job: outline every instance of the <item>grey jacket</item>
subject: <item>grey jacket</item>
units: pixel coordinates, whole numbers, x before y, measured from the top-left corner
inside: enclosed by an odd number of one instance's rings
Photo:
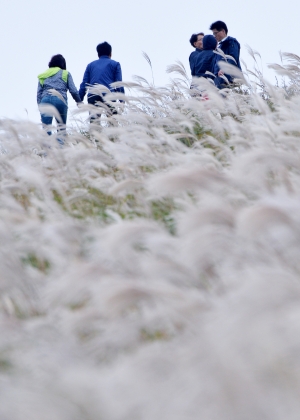
[[[69,90],[72,96],[76,103],[81,102],[80,97],[72,78],[71,74],[68,71],[68,78],[66,83],[62,78],[62,69],[53,76],[47,78],[44,82],[43,87],[38,81],[37,98],[37,103],[40,104],[42,98],[50,94],[49,89],[54,89],[61,94],[67,105],[67,91]]]

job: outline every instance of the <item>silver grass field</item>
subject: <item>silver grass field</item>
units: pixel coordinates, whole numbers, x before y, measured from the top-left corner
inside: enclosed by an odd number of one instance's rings
[[[90,126],[86,118],[88,105],[74,112],[65,147],[60,148],[54,135],[50,137],[35,123],[4,119],[0,120],[0,227],[1,241],[0,264],[0,420],[299,420],[300,397],[300,57],[285,53],[283,65],[272,65],[279,75],[278,87],[264,82],[258,69],[235,75],[242,81],[233,89],[225,89],[221,94],[206,80],[200,81],[197,89],[190,90],[183,67],[178,63],[167,70],[174,76],[169,86],[158,88],[140,77],[126,84],[126,104],[119,104],[119,114],[112,118],[102,117],[101,122]],[[199,89],[209,95],[206,101],[197,93]],[[106,98],[117,99],[117,93]]]

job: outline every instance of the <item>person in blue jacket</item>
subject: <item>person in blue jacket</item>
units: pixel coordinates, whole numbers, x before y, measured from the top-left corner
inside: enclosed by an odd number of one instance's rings
[[[234,60],[228,58],[227,62],[237,67],[241,70],[240,59],[240,45],[238,41],[234,38],[228,35],[228,29],[226,24],[222,21],[217,21],[212,23],[209,29],[211,30],[216,39],[218,43],[217,47],[222,50],[224,54],[231,56]],[[216,61],[215,71],[214,72],[216,76],[215,81],[216,86],[220,88],[226,87],[226,82],[220,76],[224,75],[218,64],[220,60],[224,60],[224,58],[219,55]],[[234,80],[230,75],[225,74],[226,77],[230,83]]]
[[[217,45],[217,42],[214,36],[210,35],[205,35],[202,40],[203,46],[203,51],[196,56],[194,66],[194,75],[197,77],[213,78],[213,76],[204,73],[207,71],[213,74],[215,65],[216,55],[214,51]]]
[[[89,85],[100,84],[105,86],[112,92],[120,92],[124,94],[124,87],[122,87],[115,89],[111,87],[111,83],[122,81],[122,73],[120,63],[111,59],[112,52],[112,48],[110,44],[106,42],[104,42],[97,45],[96,49],[98,54],[98,59],[88,64],[86,68],[80,88],[79,93],[81,100],[83,100],[86,93],[88,91]],[[102,103],[107,110],[109,115],[116,112],[112,107],[106,104],[104,99],[105,95],[105,91],[98,95],[88,92],[87,99],[89,104],[95,105],[98,103]],[[92,116],[91,121],[97,117]]]
[[[68,90],[77,104],[81,103],[80,97],[72,78],[71,74],[66,69],[66,60],[60,53],[52,57],[48,65],[49,68],[44,72],[38,75],[37,103],[41,106],[41,120],[49,135],[51,135],[51,132],[48,127],[52,124],[53,116],[43,112],[42,105],[51,105],[55,107],[58,113],[59,120],[56,118],[58,125],[58,133],[62,134],[57,139],[60,144],[64,144],[65,128],[67,119],[68,105],[67,92]]]
[[[195,76],[194,67],[195,58],[196,58],[198,54],[202,52],[203,48],[202,40],[204,36],[204,34],[205,33],[201,32],[197,34],[192,34],[192,35],[189,41],[190,43],[195,49],[190,55],[189,58],[190,67],[192,76]]]

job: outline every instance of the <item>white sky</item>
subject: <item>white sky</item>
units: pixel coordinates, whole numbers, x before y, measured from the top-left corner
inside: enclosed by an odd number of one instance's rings
[[[141,52],[146,51],[152,61],[156,86],[168,83],[170,76],[165,72],[167,65],[172,64],[177,60],[182,61],[189,72],[188,57],[192,49],[188,41],[193,32],[212,33],[207,29],[214,20],[222,20],[226,22],[230,35],[237,38],[241,45],[241,57],[251,66],[252,61],[246,52],[245,43],[261,53],[267,78],[275,83],[274,75],[266,68],[267,63],[279,62],[279,50],[300,54],[300,47],[297,35],[300,5],[296,0],[287,0],[283,2],[267,0],[256,1],[218,0],[207,2],[192,0],[153,0],[149,1],[119,0],[52,0],[48,2],[37,0],[1,0],[0,7],[1,92],[0,117],[29,119],[38,122],[39,116],[36,101],[37,75],[46,69],[52,55],[60,53],[66,57],[67,68],[72,74],[75,84],[79,88],[86,65],[97,58],[96,44],[107,40],[113,47],[113,58],[121,63],[123,74],[123,80],[132,80],[132,75],[137,74],[151,80],[151,71]],[[70,96],[69,101],[70,109],[74,108],[75,103]]]

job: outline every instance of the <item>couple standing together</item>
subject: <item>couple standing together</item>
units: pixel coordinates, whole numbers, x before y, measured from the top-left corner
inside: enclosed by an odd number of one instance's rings
[[[191,36],[190,41],[191,45],[195,48],[195,51],[191,53],[189,59],[192,76],[197,77],[213,78],[216,86],[221,89],[226,87],[228,85],[226,79],[231,83],[233,82],[233,78],[229,75],[224,73],[219,67],[220,61],[226,60],[223,56],[214,52],[218,47],[225,55],[231,57],[226,57],[227,62],[237,67],[241,70],[240,62],[239,58],[240,54],[240,44],[235,38],[228,36],[228,29],[226,24],[221,21],[217,21],[212,23],[209,29],[212,31],[212,35],[206,35],[202,32]]]
[[[89,63],[85,71],[79,91],[77,90],[71,75],[66,69],[66,61],[64,57],[59,54],[52,57],[48,65],[49,68],[38,76],[37,102],[41,110],[41,121],[48,134],[51,135],[49,127],[52,123],[53,117],[52,113],[47,114],[41,107],[51,105],[56,109],[56,119],[59,124],[58,131],[60,135],[57,139],[60,144],[64,144],[64,139],[68,108],[67,95],[68,90],[77,104],[81,104],[89,87],[95,84],[100,84],[106,86],[110,91],[124,93],[124,88],[120,87],[115,89],[111,87],[111,83],[122,81],[122,73],[120,63],[111,59],[112,51],[112,46],[105,41],[96,47],[99,59]],[[113,107],[105,103],[103,97],[105,96],[105,92],[99,95],[88,92],[88,103],[94,105],[101,102],[108,115],[116,113]],[[91,116],[91,120],[96,117]]]

